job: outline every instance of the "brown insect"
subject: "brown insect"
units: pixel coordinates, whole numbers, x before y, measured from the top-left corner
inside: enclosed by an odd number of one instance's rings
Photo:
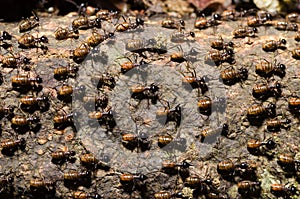
[[[99,95],[89,96],[87,95],[83,97],[83,102],[85,103],[84,106],[87,110],[92,110],[94,109],[98,110],[98,108],[102,108],[103,109],[107,107],[108,103],[108,97],[106,95],[102,95],[98,94]]]
[[[122,16],[123,20],[124,20],[123,22],[118,24],[115,29],[118,32],[123,32],[128,30],[132,30],[144,25],[144,20],[142,18],[138,17],[136,17],[135,22],[130,22],[130,19],[128,23],[124,16]]]
[[[83,179],[87,179],[90,178],[91,173],[88,171],[80,171],[70,170],[72,171],[64,172],[63,175],[63,179],[66,181],[79,181]]]
[[[68,160],[73,160],[75,155],[76,155],[76,152],[74,151],[62,150],[59,150],[55,151],[51,153],[52,161],[52,162],[57,163],[62,163],[67,160],[70,161]]]
[[[55,39],[58,40],[65,40],[70,38],[73,39],[77,39],[79,38],[79,34],[78,30],[71,30],[67,28],[63,28],[59,27],[54,33]]]
[[[251,194],[249,195],[253,194],[261,189],[261,182],[257,181],[253,181],[246,180],[238,182],[238,189],[239,193],[244,194],[242,195],[247,194]]]
[[[275,131],[279,131],[281,127],[282,128],[289,128],[289,123],[290,125],[291,121],[290,119],[285,119],[271,118],[273,119],[268,119],[266,122],[267,127],[268,131],[275,132]]]
[[[247,18],[247,25],[251,27],[255,27],[265,25],[270,25],[270,23],[267,23],[273,19],[272,15],[269,12],[261,10],[256,13],[256,16],[252,16]]]
[[[26,140],[23,138],[22,138],[18,140],[9,139],[3,140],[1,142],[1,147],[3,151],[13,152],[14,151],[19,148],[21,149],[25,148],[26,144]]]
[[[39,17],[33,12],[31,13],[34,15],[29,18],[27,18],[21,21],[19,25],[19,31],[20,33],[25,32],[31,30],[36,27],[39,26]]]
[[[225,10],[221,13],[221,19],[226,21],[229,20],[233,20],[233,21],[237,20],[237,17],[241,15],[241,14],[237,12],[234,8],[229,8]]]
[[[214,13],[210,18],[206,18],[204,14],[203,13],[201,17],[199,17],[195,20],[194,27],[200,29],[205,29],[209,27],[214,27],[220,24],[220,21],[218,20],[221,20],[221,15],[217,13]]]
[[[37,75],[36,77],[31,77],[30,74],[18,74],[20,75],[12,76],[11,80],[13,88],[14,87],[24,87],[28,86],[35,87],[39,86],[38,84],[42,83],[42,78]]]
[[[43,43],[48,43],[48,38],[46,36],[38,37],[40,38],[36,37],[35,38],[32,34],[26,33],[25,34],[21,36],[18,40],[18,43],[20,48],[38,48],[45,49],[46,51],[47,47],[43,45],[41,44]]]
[[[297,32],[295,36],[294,37],[295,41],[299,42],[300,40],[300,32]]]
[[[43,103],[47,103],[49,100],[50,99],[46,96],[38,97],[36,97],[32,95],[26,95],[28,96],[24,96],[20,98],[20,101],[22,105],[31,106],[39,104],[43,102]]]
[[[23,65],[29,64],[31,59],[26,57],[17,57],[12,54],[8,55],[3,57],[1,57],[0,62],[2,63],[2,67],[13,68],[15,68],[22,64]]]
[[[288,102],[288,106],[291,111],[297,113],[299,113],[300,109],[300,98],[298,97],[293,97],[289,98]]]
[[[234,43],[232,41],[228,42],[225,42],[222,37],[219,37],[219,38],[212,41],[211,43],[211,47],[218,50],[228,49],[232,49],[234,47]]]
[[[12,125],[16,127],[19,127],[30,126],[34,124],[36,124],[40,122],[40,118],[36,116],[28,117],[17,115],[18,116],[14,116],[11,120]]]
[[[277,75],[282,78],[285,76],[285,71],[286,67],[285,65],[280,63],[276,63],[276,59],[273,64],[268,61],[264,59],[255,65],[255,70],[257,74],[263,77],[269,77],[273,75],[273,74]]]
[[[293,185],[287,186],[289,185],[279,184],[271,184],[270,189],[270,190],[272,194],[277,196],[280,197],[285,197],[283,198],[287,197],[288,198],[290,196],[297,194],[297,188]]]
[[[269,104],[265,106],[259,105],[254,105],[252,106],[247,109],[247,116],[250,121],[260,120],[267,117],[271,117],[275,115],[276,109],[275,111],[276,105],[272,103],[269,103]]]
[[[123,173],[125,174],[121,174],[119,177],[121,183],[124,184],[132,183],[135,181],[133,180],[138,180],[143,182],[144,181],[148,178],[146,175],[140,174],[136,175],[138,174]]]
[[[158,138],[158,146],[161,148],[166,146],[171,143],[174,143],[176,145],[185,145],[186,141],[186,139],[182,138],[174,138],[170,135],[160,135]]]
[[[287,42],[285,39],[279,39],[278,41],[272,40],[267,40],[262,43],[262,49],[267,52],[273,52],[277,50],[278,49],[286,49],[286,46],[285,46]]]
[[[158,191],[160,192],[156,192],[154,195],[154,198],[157,199],[171,199],[173,197],[178,198],[182,198],[182,194],[181,192],[173,193],[166,191]]]
[[[111,75],[106,73],[105,75],[105,73],[101,75],[96,75],[91,77],[91,80],[94,85],[99,89],[100,88],[106,88],[113,89],[115,87],[116,83],[115,78]]]
[[[277,159],[278,164],[284,169],[288,171],[295,171],[297,169],[298,171],[298,165],[300,164],[300,160],[296,159],[295,158],[293,155],[289,154],[282,153],[281,155],[280,153]],[[296,166],[297,164],[297,168]]]
[[[172,29],[179,29],[184,28],[185,24],[184,20],[180,19],[182,20],[176,21],[177,20],[170,18],[166,18],[168,19],[164,19],[161,23],[162,27]]]
[[[79,17],[73,20],[72,23],[72,29],[75,30],[82,29],[97,28],[101,28],[101,19],[97,18],[93,19],[90,19],[86,16],[79,16]]]
[[[276,97],[276,98],[281,96],[282,90],[281,92],[282,85],[277,81],[273,81],[275,82],[259,84],[255,84],[252,90],[252,93],[255,98],[263,100],[267,99],[267,98],[272,96]]]
[[[241,68],[237,70],[233,69],[225,69],[222,71],[221,72],[220,77],[222,80],[224,84],[228,85],[232,85],[238,82],[242,82],[248,79],[248,70],[245,68]]]
[[[90,48],[88,44],[89,43],[83,42],[85,43],[82,43],[76,48],[72,51],[72,56],[73,60],[77,63],[81,63],[86,57],[89,53],[90,52]]]
[[[69,77],[76,77],[76,75],[79,69],[78,66],[62,66],[55,68],[53,74],[54,72],[54,78],[59,80],[68,78]]]
[[[187,169],[191,166],[192,166],[191,164],[184,160],[185,161],[179,162],[175,162],[167,160],[166,160],[162,162],[162,169],[165,170],[175,170],[179,168],[180,169]]]
[[[286,15],[286,20],[290,22],[298,22],[299,20],[299,14],[294,12]]]
[[[247,142],[247,148],[249,152],[254,154],[258,154],[264,150],[271,150],[275,148],[276,147],[276,143],[270,138],[271,139],[268,139],[264,141],[256,140],[257,139],[252,139]],[[263,147],[265,148],[262,148]]]
[[[199,135],[196,135],[197,138],[200,137],[200,141],[203,142],[211,142],[211,138],[217,138],[220,135],[227,136],[229,131],[229,127],[228,124],[224,123],[221,127],[216,128],[212,128],[208,127],[201,130]],[[214,140],[216,139],[212,139]]]
[[[87,38],[87,44],[91,47],[95,47],[107,39],[113,37],[115,33],[101,34],[94,30],[95,31],[93,31],[91,36]]]
[[[32,190],[47,189],[49,190],[54,188],[56,183],[55,181],[40,179],[31,179],[29,185],[30,183],[30,189]]]
[[[274,26],[277,30],[288,31],[298,31],[298,25],[295,23],[291,23],[284,21],[279,21],[275,22]]]
[[[210,186],[212,185],[212,179],[202,179],[199,177],[195,175],[190,175],[192,176],[187,177],[185,180],[184,184],[189,187],[195,188],[205,186],[207,185]]]
[[[223,63],[227,62],[227,63],[231,64],[235,63],[234,56],[234,51],[231,49],[226,49],[224,50],[220,50],[222,51],[216,50],[210,50],[206,55],[204,59],[207,64],[214,65],[214,64],[218,66]]]
[[[98,199],[102,198],[102,196],[98,194],[93,194],[81,191],[75,191],[73,194],[73,198],[76,199]]]
[[[300,48],[296,48],[292,50],[292,57],[295,59],[300,59]]]
[[[180,105],[177,105],[175,108],[171,109],[168,103],[168,107],[166,107],[162,109],[158,109],[156,112],[157,117],[165,117],[165,116],[167,117],[165,123],[167,123],[171,121],[173,121],[175,122],[177,127],[180,126],[181,120],[181,109]]]
[[[110,11],[106,9],[101,9],[99,10],[98,10],[96,14],[95,14],[97,18],[99,18],[101,20],[105,20],[107,21],[111,19],[119,13],[115,11]]]
[[[235,38],[239,38],[252,37],[256,37],[256,33],[258,33],[258,32],[257,28],[253,27],[244,26],[240,26],[232,32],[232,33],[234,37]]]

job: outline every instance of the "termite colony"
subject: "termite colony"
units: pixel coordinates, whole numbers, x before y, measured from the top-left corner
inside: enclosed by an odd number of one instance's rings
[[[157,19],[149,17],[142,12],[136,15],[128,15],[118,12],[81,5],[75,16],[54,27],[49,17],[37,12],[19,22],[17,29],[11,23],[0,34],[0,51],[2,101],[0,106],[1,128],[0,198],[94,198],[153,198],[158,199],[181,198],[258,198],[262,196],[290,198],[297,198],[299,193],[299,178],[300,158],[298,148],[300,104],[298,64],[300,57],[298,25],[300,21],[299,15],[295,13],[284,16],[261,10],[237,10],[231,8],[219,13],[205,14],[198,11],[194,18],[169,16]],[[146,160],[156,162],[154,169]],[[152,160],[152,154],[161,154]],[[147,82],[139,81],[147,76]]]

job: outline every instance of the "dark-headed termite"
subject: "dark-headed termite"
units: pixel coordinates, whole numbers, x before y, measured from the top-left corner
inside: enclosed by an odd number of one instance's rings
[[[239,38],[252,37],[256,37],[256,33],[258,32],[257,28],[253,27],[243,26],[239,26],[239,27],[235,29],[232,33],[234,37],[235,38]]]
[[[278,49],[286,49],[286,46],[285,46],[287,42],[285,39],[279,39],[278,41],[272,40],[267,40],[262,43],[262,49],[267,52],[273,52],[277,50]]]
[[[116,82],[115,78],[112,75],[105,73],[101,75],[96,75],[91,77],[91,80],[94,85],[96,85],[96,86],[98,89],[107,87],[107,88],[112,89],[116,86]]]
[[[12,35],[7,32],[8,31],[3,31],[1,36],[0,37],[0,42],[2,42],[6,40],[11,40],[12,39]]]
[[[237,70],[233,69],[225,69],[222,71],[221,72],[220,77],[222,80],[224,84],[228,85],[232,85],[238,82],[242,82],[248,79],[248,70],[245,68],[241,68]]]
[[[98,199],[102,198],[102,196],[98,194],[94,194],[81,191],[75,191],[73,194],[73,198],[76,199]]]
[[[123,133],[122,136],[122,143],[124,147],[130,150],[132,150],[137,147],[138,147],[143,151],[148,150],[150,147],[151,142],[149,141],[148,136],[146,133],[140,133],[139,135],[132,133]]]
[[[53,117],[54,127],[57,129],[62,129],[67,126],[73,124],[73,119],[75,115],[76,118],[77,114],[76,112],[72,113],[67,114],[67,113],[62,114],[58,114]]]
[[[289,123],[290,125],[291,121],[290,119],[283,119],[275,118],[271,118],[266,121],[267,130],[272,132],[279,131],[281,127],[282,128],[289,128]]]
[[[53,74],[54,72],[54,78],[59,80],[64,79],[71,77],[76,77],[76,75],[79,69],[78,66],[62,66],[55,68]]]
[[[22,138],[18,140],[8,139],[2,140],[1,143],[2,152],[12,152],[18,149],[24,149],[26,145],[26,140],[23,138]]]
[[[89,44],[85,42],[82,43],[76,48],[72,51],[72,56],[73,60],[77,63],[81,63],[86,57],[89,54],[90,50]]]
[[[79,16],[79,17],[73,20],[72,23],[72,29],[75,30],[82,29],[97,28],[101,28],[101,19],[97,18],[93,19],[90,19],[86,16]]]
[[[12,127],[13,126],[17,128],[20,127],[30,127],[35,124],[35,125],[39,123],[40,122],[40,118],[36,116],[28,117],[17,115],[18,116],[14,116],[11,120]]]
[[[233,21],[237,20],[237,17],[242,15],[240,14],[242,13],[237,12],[234,8],[229,8],[225,10],[221,13],[221,19],[226,21],[229,20],[233,20]]]
[[[135,29],[140,26],[143,26],[144,24],[144,20],[142,18],[138,17],[136,17],[135,22],[131,22],[130,19],[128,23],[124,16],[122,16],[122,17],[124,21],[118,24],[115,29],[118,32],[123,32],[127,30],[131,30]]]
[[[6,107],[2,106],[0,106],[0,118],[5,117],[13,116],[15,107],[10,105]]]
[[[251,27],[255,27],[265,25],[272,25],[268,22],[270,21],[274,18],[272,16],[269,12],[262,10],[261,10],[256,13],[256,16],[251,16],[247,18],[247,25]]]
[[[200,113],[206,116],[210,116],[212,112],[212,110],[213,104],[216,111],[220,111],[220,110],[224,109],[225,100],[227,99],[223,98],[218,98],[212,99],[206,96],[203,98],[199,99],[197,103],[198,109]]]
[[[78,171],[73,170],[65,172],[63,174],[63,179],[66,181],[79,181],[83,179],[87,179],[90,178],[91,174],[89,171]]]
[[[94,47],[98,45],[107,39],[113,37],[114,35],[114,33],[110,32],[112,33],[108,33],[102,34],[99,33],[95,30],[93,31],[91,36],[87,38],[87,43],[90,47]]]
[[[244,194],[242,195],[246,194],[250,194],[251,195],[257,193],[259,190],[260,192],[261,187],[259,186],[261,186],[261,182],[257,181],[253,181],[246,180],[238,182],[238,189],[239,193]]]
[[[181,106],[179,105],[178,104],[175,108],[171,109],[170,108],[168,103],[168,107],[162,108],[163,109],[158,109],[156,112],[157,117],[167,117],[165,123],[167,123],[171,121],[173,121],[175,122],[177,127],[180,126],[181,120]]]
[[[185,25],[185,22],[181,19],[177,21],[177,20],[170,18],[169,18],[162,20],[161,24],[162,26],[162,27],[166,28],[175,29],[183,29]]]
[[[220,24],[221,22],[220,23],[221,16],[220,14],[214,13],[210,18],[206,18],[204,14],[203,13],[201,17],[199,17],[195,20],[194,27],[200,29],[205,29],[209,27],[214,27]]]
[[[23,35],[18,39],[18,41],[19,47],[24,48],[35,48],[39,47],[43,49],[47,49],[47,47],[42,45],[42,43],[48,43],[48,38],[45,36],[39,37],[35,37],[31,34],[27,33]]]
[[[30,189],[34,191],[40,190],[41,189],[45,189],[49,190],[54,189],[56,183],[55,181],[40,179],[31,179],[29,185],[30,183]]]
[[[276,143],[271,138],[264,141],[256,140],[257,139],[252,139],[247,142],[247,149],[250,153],[255,154],[257,154],[265,152],[265,150],[271,150],[275,148],[276,147]]]
[[[295,96],[296,97],[290,97],[288,101],[288,106],[290,111],[294,113],[299,114],[300,112],[300,98]]]
[[[259,105],[254,105],[248,108],[247,111],[247,117],[249,121],[252,121],[264,119],[267,117],[273,117],[275,115],[276,111],[276,105],[272,103],[269,103],[269,104],[265,106]]]
[[[95,122],[95,120],[101,125],[105,125],[110,128],[116,127],[115,126],[116,124],[113,115],[113,111],[111,110],[107,111],[97,111],[89,112],[89,118],[91,119],[90,122]]]
[[[174,197],[177,198],[182,198],[183,196],[182,197],[182,192],[176,192],[174,193],[166,191],[158,191],[160,192],[156,192],[154,195],[154,198],[157,199],[170,199]]]
[[[209,79],[207,76],[197,77],[196,72],[194,69],[192,73],[192,71],[189,71],[193,74],[191,76],[183,74],[182,82],[185,84],[186,84],[190,85],[193,89],[196,88],[200,89],[202,94],[206,93],[208,91],[208,87],[206,83]]]
[[[75,151],[71,151],[65,150],[67,151],[62,150],[58,150],[56,151],[55,151],[51,153],[52,161],[52,162],[57,163],[63,163],[65,161],[73,160],[75,155],[76,155],[76,152]]]
[[[191,166],[192,166],[191,164],[184,160],[185,161],[179,162],[175,162],[167,160],[166,160],[162,162],[162,169],[165,170],[171,170],[182,169],[186,169],[190,167]]]
[[[277,81],[273,81],[275,82],[259,84],[255,84],[252,90],[252,93],[254,97],[258,99],[263,100],[268,99],[266,98],[271,97],[273,96],[276,98],[280,97],[282,92],[281,87],[282,89],[282,85]]]
[[[39,17],[33,12],[31,13],[34,15],[29,18],[27,18],[21,21],[19,25],[19,31],[20,33],[28,31],[38,26],[39,26]]]
[[[234,51],[231,49],[225,49],[220,51],[215,49],[208,51],[204,59],[205,61],[205,63],[207,63],[211,65],[214,64],[217,66],[218,66],[223,63],[227,62],[227,63],[231,64],[235,63],[234,55]]]
[[[214,141],[216,140],[219,135],[226,136],[227,136],[229,131],[229,127],[228,124],[224,123],[221,127],[216,128],[212,128],[208,127],[201,130],[199,135],[196,135],[197,138],[200,137],[200,141],[203,142],[211,142],[212,137]]]
[[[132,69],[136,67],[140,67],[139,66],[147,64],[144,60],[140,60],[140,62],[139,63],[135,62],[132,62],[128,57],[129,61],[125,62],[124,61],[121,65],[121,72],[124,73],[125,73]]]
[[[79,34],[78,30],[71,30],[67,28],[63,28],[59,27],[54,33],[55,39],[58,40],[65,40],[70,38],[71,39],[77,39],[79,38]]]
[[[2,63],[2,67],[13,68],[15,68],[19,66],[29,64],[31,59],[26,57],[17,57],[12,54],[0,58],[0,63]]]
[[[23,87],[27,87],[29,86],[34,87],[38,87],[41,82],[42,84],[42,78],[37,75],[38,76],[34,77],[30,76],[30,74],[19,74],[15,76],[12,76],[11,80],[13,88]]]
[[[205,189],[205,191],[207,186],[211,186],[212,184],[212,179],[202,179],[199,177],[195,175],[190,175],[192,176],[187,177],[185,180],[184,184],[189,187],[195,188],[199,188],[199,186],[201,190]]]
[[[274,23],[274,27],[278,30],[289,31],[298,31],[298,25],[295,23],[291,23],[284,21],[277,21]]]
[[[229,49],[233,49],[234,45],[235,44],[231,41],[229,42],[225,42],[222,37],[219,37],[219,38],[212,41],[211,43],[211,47],[218,50]]]
[[[299,14],[295,12],[293,12],[291,13],[286,15],[285,19],[287,20],[285,21],[294,22],[299,22],[299,18],[300,20],[299,15]]]
[[[156,104],[159,98],[159,92],[158,94],[159,88],[159,87],[153,83],[148,86],[137,86],[131,87],[131,97],[134,99],[140,100],[147,99],[151,100],[151,103]]]
[[[83,97],[84,107],[88,110],[99,110],[97,109],[101,108],[103,109],[107,107],[108,103],[108,96],[99,94],[97,95],[87,95]]]
[[[24,96],[20,98],[20,101],[22,105],[28,106],[32,106],[36,105],[40,103],[46,103],[50,100],[49,99],[47,96],[37,97],[36,97],[32,95],[26,95],[28,96]]]
[[[103,20],[107,21],[111,19],[119,13],[116,11],[110,11],[106,9],[99,9],[95,15],[96,15],[96,17],[102,20]]]
[[[255,72],[259,75],[263,77],[269,77],[273,75],[273,74],[277,75],[282,78],[283,77],[285,76],[285,72],[286,66],[283,64],[274,62],[273,64],[268,61],[264,59],[255,65]]]
[[[146,180],[147,179],[149,178],[146,175],[142,174],[137,174],[123,173],[125,174],[121,174],[119,177],[121,183],[124,184],[134,183],[134,180],[138,180],[142,182]]]
[[[293,195],[297,194],[297,188],[293,185],[276,184],[272,184],[271,183],[270,190],[272,194],[277,196],[280,197],[288,198]]]
[[[300,48],[296,48],[292,50],[292,57],[295,59],[300,59]]]
[[[282,153],[281,155],[280,153],[277,159],[278,164],[284,169],[288,171],[294,171],[299,169],[298,167],[300,164],[300,160],[296,159],[295,158],[293,155],[289,154]]]
[[[170,135],[162,135],[158,137],[158,146],[161,148],[166,146],[171,143],[175,143],[174,144],[179,146],[182,145],[182,146],[186,144],[186,139],[182,138],[174,138]]]

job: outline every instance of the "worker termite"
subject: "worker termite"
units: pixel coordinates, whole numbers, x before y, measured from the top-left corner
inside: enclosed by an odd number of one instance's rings
[[[124,21],[118,24],[115,29],[118,32],[123,32],[129,30],[133,30],[139,27],[139,26],[143,26],[144,24],[144,20],[142,18],[138,17],[136,17],[135,22],[131,22],[129,18],[129,22],[126,20],[124,16],[122,16],[122,17]]]
[[[261,125],[264,119],[267,118],[274,117],[276,114],[276,105],[272,103],[270,103],[265,106],[259,105],[254,105],[248,108],[247,111],[247,117],[250,123],[254,125]]]
[[[131,95],[132,98],[140,101],[144,99],[152,100],[151,101],[152,104],[156,104],[159,99],[159,95],[158,90],[159,92],[159,87],[153,83],[148,86],[135,86],[130,89],[132,94]]]
[[[273,52],[279,49],[286,49],[286,46],[285,46],[287,42],[285,39],[279,39],[278,41],[272,40],[267,40],[262,43],[262,49],[267,52]]]
[[[294,185],[280,184],[271,184],[270,189],[271,193],[276,196],[278,197],[289,198],[291,197],[289,196],[296,195],[298,190]]]
[[[178,126],[179,128],[181,121],[181,106],[179,105],[172,109],[170,107],[168,102],[168,106],[162,109],[158,109],[156,112],[156,116],[159,118],[164,117],[166,117],[165,124],[166,124],[171,121],[175,122],[177,128]]]
[[[221,51],[213,49],[214,50],[209,50],[204,59],[206,64],[219,66],[221,64],[226,62],[230,64],[234,64],[235,62],[234,55],[234,51],[232,49],[228,49],[222,50]]]
[[[252,93],[254,97],[261,100],[265,100],[270,97],[271,97],[275,96],[273,97],[277,98],[281,96],[282,90],[281,91],[282,85],[277,81],[276,81],[269,83],[255,84],[252,90]]]
[[[140,149],[143,151],[149,150],[151,146],[151,143],[149,139],[147,134],[145,133],[141,133],[137,135],[138,134],[130,133],[123,133],[122,136],[122,143],[124,147],[130,150],[133,150],[138,147]]]
[[[15,115],[11,120],[11,124],[12,128],[19,132],[20,133],[25,132],[29,130],[33,131],[37,131],[39,130],[41,125],[40,123],[40,119],[39,117],[34,115],[33,116],[25,117],[27,116]]]
[[[271,132],[275,132],[280,130],[280,128],[283,128],[288,129],[290,126],[291,120],[289,119],[283,119],[275,118],[271,118],[266,121],[267,130]]]
[[[73,198],[76,199],[98,199],[103,198],[101,195],[92,193],[88,193],[83,191],[75,191],[73,194]]]
[[[40,88],[43,86],[39,85],[42,83],[42,78],[39,76],[38,75],[34,77],[29,74],[25,74],[19,74],[15,76],[12,76],[11,81],[13,89],[17,90],[21,92],[27,91],[31,89],[36,90],[42,89]]]
[[[221,17],[221,15],[216,13],[214,13],[210,18],[206,18],[206,17],[203,13],[201,17],[199,17],[195,20],[194,27],[200,29],[205,29],[209,27],[215,27],[221,23],[220,21]]]
[[[196,135],[196,138],[199,138],[200,136],[200,141],[203,142],[208,143],[212,143],[216,141],[217,137],[221,135],[222,136],[227,136],[228,134],[229,128],[228,124],[225,123],[219,127],[215,128],[208,127],[201,130],[200,133],[201,134]]]
[[[282,153],[277,157],[277,161],[278,163],[285,171],[290,172],[294,172],[298,170],[299,170],[300,160],[296,159],[294,156],[294,155],[283,153]]]
[[[91,79],[92,83],[98,88],[96,89],[101,89],[105,88],[112,89],[116,86],[116,81],[114,77],[110,74],[106,73],[102,73],[104,74],[92,76]]]
[[[12,54],[5,56],[1,57],[0,62],[1,64],[2,62],[2,67],[13,68],[22,67],[20,68],[26,69],[25,65],[29,64],[31,59],[26,57],[18,57],[13,54]]]
[[[80,63],[86,58],[90,51],[90,47],[89,47],[88,43],[84,42],[85,43],[81,43],[78,47],[71,51],[72,52],[72,56],[71,56],[74,61],[74,62],[79,63]]]
[[[288,105],[289,109],[292,113],[299,114],[300,112],[300,98],[296,96],[292,96],[294,97],[290,97],[288,101]]]
[[[33,12],[31,13],[34,15],[29,18],[27,18],[21,21],[19,25],[19,31],[20,33],[28,31],[38,26],[39,26],[39,17]]]
[[[257,28],[253,27],[243,26],[239,26],[239,27],[235,29],[232,33],[234,38],[239,38],[252,37],[256,37],[256,33],[258,33],[258,32]]]
[[[180,29],[184,28],[185,24],[185,23],[182,19],[177,21],[177,20],[170,18],[166,18],[168,19],[164,19],[161,23],[162,27],[166,28],[175,29]]]
[[[18,41],[19,47],[22,48],[40,48],[44,50],[46,50],[48,49],[46,45],[45,47],[43,44],[48,43],[48,38],[45,36],[39,37],[35,37],[31,34],[27,33],[23,35],[18,39]]]
[[[27,96],[22,96],[20,99],[20,103],[21,103],[20,107],[21,109],[26,111],[31,112],[33,113],[35,110],[46,111],[48,110],[50,105],[48,96],[43,96],[25,95]]]
[[[247,143],[247,150],[252,154],[259,155],[263,154],[262,155],[271,150],[275,148],[277,144],[274,142],[272,138],[269,138],[269,139],[262,141],[254,139],[249,140]]]
[[[70,77],[76,77],[77,73],[79,69],[78,66],[72,66],[68,65],[70,66],[60,66],[54,69],[53,74],[54,72],[54,78],[58,80],[62,80]]]
[[[8,155],[12,154],[18,149],[24,150],[26,146],[26,140],[23,138],[15,140],[11,139],[6,139],[1,141],[1,145],[2,151],[3,154]]]
[[[188,68],[188,71],[192,74],[191,76],[182,74],[183,75],[182,82],[183,84],[187,84],[193,88],[193,89],[197,88],[200,89],[202,94],[204,94],[208,91],[208,87],[207,83],[209,79],[208,76],[197,77],[195,69],[192,70],[194,71],[190,71]]]
[[[53,117],[54,127],[56,129],[60,130],[65,128],[70,125],[74,125],[73,117],[77,117],[78,113],[76,112],[72,112],[74,113],[70,113],[68,114],[66,113],[62,114],[58,114]]]
[[[67,28],[63,28],[59,27],[54,33],[55,39],[58,40],[65,40],[70,38],[71,39],[77,39],[79,38],[79,34],[78,30],[71,30]]]
[[[243,195],[251,196],[255,196],[259,195],[261,188],[261,182],[257,181],[253,181],[246,180],[238,182],[238,191],[241,195],[245,196]]]
[[[222,80],[224,84],[229,85],[233,85],[238,82],[242,82],[248,79],[248,69],[241,67],[243,68],[237,69],[239,70],[231,69],[225,69],[222,71],[221,72],[220,77]]]
[[[291,23],[284,21],[276,21],[274,25],[277,30],[290,31],[298,31],[298,25],[295,23]]]
[[[29,185],[30,183],[30,188],[32,191],[36,191],[47,190],[49,191],[55,188],[55,186],[56,182],[51,180],[39,179],[31,179]]]
[[[52,161],[53,163],[57,164],[61,164],[65,162],[66,161],[68,161],[73,162],[75,159],[76,152],[75,151],[63,150],[58,150],[56,151],[55,151],[51,153]]]
[[[255,71],[259,76],[266,77],[266,78],[270,77],[274,74],[275,75],[277,75],[282,78],[285,76],[285,71],[286,67],[285,65],[280,63],[276,63],[276,59],[273,64],[265,59],[264,59],[255,65]]]
[[[113,32],[109,33],[101,34],[99,33],[95,30],[94,29],[91,36],[87,38],[87,44],[91,47],[95,47],[104,41],[109,38],[111,38],[115,35],[114,34]]]

